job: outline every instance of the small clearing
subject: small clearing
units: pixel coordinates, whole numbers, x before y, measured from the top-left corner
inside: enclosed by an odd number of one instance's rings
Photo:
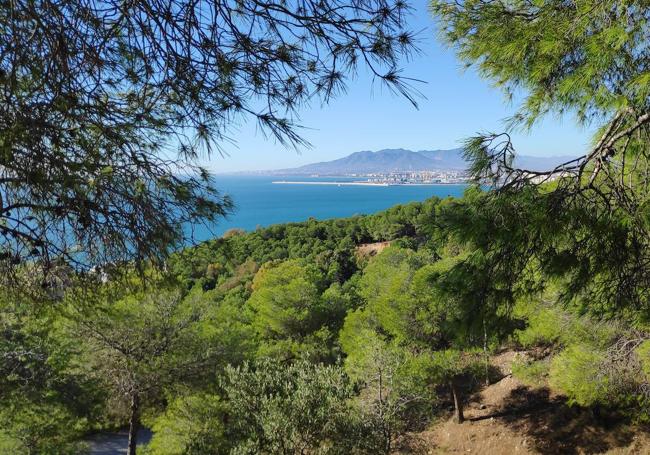
[[[363,244],[359,245],[356,250],[358,255],[364,257],[370,257],[374,256],[378,254],[390,245],[391,242],[387,241],[379,242]]]

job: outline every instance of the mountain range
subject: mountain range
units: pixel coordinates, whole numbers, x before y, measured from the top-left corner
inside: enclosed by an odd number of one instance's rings
[[[279,175],[335,175],[383,173],[406,171],[453,170],[463,170],[468,166],[463,156],[461,148],[447,150],[428,150],[414,151],[403,149],[385,149],[374,152],[370,151],[355,152],[341,159],[304,165],[296,168],[274,170],[267,173]],[[539,157],[522,155],[515,158],[515,165],[532,170],[548,170],[573,158],[569,156]]]

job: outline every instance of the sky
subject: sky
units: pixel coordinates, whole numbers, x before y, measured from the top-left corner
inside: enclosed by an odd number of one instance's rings
[[[413,0],[412,30],[421,30],[418,36],[421,54],[403,63],[403,75],[427,82],[416,86],[425,98],[419,100],[419,109],[415,108],[404,98],[391,92],[363,71],[349,83],[347,92],[324,106],[314,103],[299,110],[301,134],[312,146],[298,149],[287,148],[266,137],[253,122],[240,124],[229,134],[236,144],[224,144],[225,156],[213,155],[203,164],[214,173],[227,172],[281,169],[340,158],[357,151],[396,148],[415,150],[449,149],[458,147],[463,139],[474,135],[478,132],[504,132],[504,119],[516,113],[517,103],[507,101],[502,91],[492,86],[490,82],[479,77],[473,69],[465,70],[452,51],[437,41],[435,29],[436,25],[427,8],[427,0]],[[519,154],[540,156],[579,155],[588,148],[593,131],[579,126],[570,114],[563,117],[549,116],[529,132],[513,135],[513,143]]]

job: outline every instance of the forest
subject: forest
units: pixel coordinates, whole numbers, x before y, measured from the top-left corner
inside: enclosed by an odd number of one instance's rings
[[[412,442],[439,422],[451,423],[443,437],[463,436],[485,425],[525,423],[536,453],[601,453],[647,436],[650,413],[650,11],[648,0],[432,0],[428,3],[439,40],[466,66],[519,105],[502,132],[482,132],[462,143],[471,183],[462,198],[409,203],[372,215],[277,225],[246,232],[235,229],[207,242],[195,243],[192,226],[216,224],[233,210],[233,202],[200,160],[221,153],[223,143],[235,142],[238,121],[251,121],[278,144],[298,150],[308,146],[300,120],[301,109],[342,96],[359,71],[417,107],[417,82],[401,70],[420,49],[410,20],[411,5],[405,0],[307,1],[226,0],[213,2],[143,0],[138,2],[69,0],[61,2],[7,2],[0,4],[0,265],[0,453],[77,454],[88,450],[87,438],[98,432],[128,428],[128,454],[240,454],[393,453],[417,451]],[[570,115],[578,125],[596,130],[586,152],[550,170],[518,169],[512,132],[531,132],[550,115]],[[506,382],[520,384],[509,406],[477,416],[475,396]],[[596,427],[609,429],[614,442],[606,445]],[[143,428],[152,430],[152,440],[138,446]],[[514,353],[506,372],[494,362]],[[542,415],[562,431],[558,438]],[[503,454],[504,444],[484,451]]]
[[[171,256],[166,273],[148,270],[142,279],[134,270],[118,281],[103,281],[97,274],[82,278],[96,283],[65,284],[68,290],[55,306],[4,292],[2,304],[3,330],[13,337],[3,338],[2,447],[5,452],[48,453],[80,453],[84,433],[128,425],[135,431],[142,426],[153,429],[153,439],[137,453],[393,453],[406,437],[454,411],[454,420],[463,422],[463,405],[468,395],[493,380],[489,357],[506,349],[535,353],[514,365],[515,375],[524,381],[548,383],[573,404],[640,424],[649,418],[646,393],[650,374],[650,343],[643,311],[616,312],[616,289],[601,289],[598,282],[579,285],[566,277],[579,273],[589,259],[562,249],[525,256],[540,232],[517,231],[513,203],[520,217],[535,215],[521,212],[521,199],[492,206],[491,193],[474,187],[461,199],[434,199],[395,207],[375,215],[270,226],[248,233],[236,230]],[[599,293],[601,305],[591,306],[593,293]],[[608,269],[601,277],[614,279],[617,271]],[[601,236],[621,236],[621,232],[602,231]],[[548,233],[547,219],[538,228]]]

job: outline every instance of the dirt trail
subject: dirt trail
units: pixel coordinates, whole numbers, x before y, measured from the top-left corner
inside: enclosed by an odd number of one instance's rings
[[[453,422],[450,414],[448,420],[439,421],[428,430],[412,436],[412,452],[428,454],[483,454],[487,455],[534,454],[554,455],[559,454],[646,454],[650,455],[650,438],[647,433],[615,422],[604,422],[594,417],[590,410],[568,406],[564,397],[554,394],[546,387],[529,387],[512,376],[510,369],[513,360],[520,354],[513,352],[506,352],[494,358],[492,364],[500,370],[503,376],[499,381],[487,387],[468,400],[465,412],[466,422],[460,425]]]

